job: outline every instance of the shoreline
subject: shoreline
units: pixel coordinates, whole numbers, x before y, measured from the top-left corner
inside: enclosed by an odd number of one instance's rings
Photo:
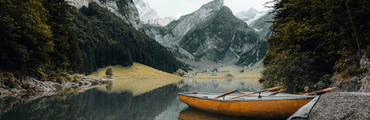
[[[5,86],[1,86],[0,89],[0,99],[7,98],[5,97],[10,97],[34,95],[41,97],[44,96],[49,96],[57,94],[65,91],[71,89],[76,89],[81,92],[92,88],[99,87],[97,86],[112,84],[113,79],[103,78],[94,78],[88,77],[84,75],[78,74],[68,75],[75,80],[72,81],[68,81],[60,83],[61,82],[53,81],[41,81],[29,76],[22,80],[18,80],[21,81],[17,84],[15,84],[12,88]]]

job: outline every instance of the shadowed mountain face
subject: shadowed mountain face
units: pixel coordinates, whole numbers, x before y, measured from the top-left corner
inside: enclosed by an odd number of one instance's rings
[[[193,59],[201,62],[204,61],[210,61],[214,63],[223,64],[251,65],[254,64],[262,59],[267,49],[266,41],[261,40],[258,34],[242,20],[241,20],[234,16],[231,10],[223,4],[223,0],[215,0],[204,5],[196,11],[190,14],[183,16],[178,20],[173,21],[165,27],[145,25],[140,29],[161,44],[169,49],[177,58]]]

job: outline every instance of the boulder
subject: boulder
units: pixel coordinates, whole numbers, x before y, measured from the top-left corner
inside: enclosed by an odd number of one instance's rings
[[[69,82],[66,82],[62,84],[62,87],[65,88],[71,88],[72,86],[73,85]]]
[[[337,92],[356,92],[360,91],[360,89],[362,85],[362,84],[361,80],[359,76],[355,76],[351,78],[351,81],[339,81],[333,82],[335,83],[331,85],[338,88],[333,91]]]
[[[370,76],[367,76],[361,80],[361,83],[362,85],[360,89],[360,92],[370,92]]]
[[[315,92],[317,90],[321,90],[329,87],[329,85],[328,84],[323,82],[324,81],[320,81],[316,84],[315,84],[314,88]]]

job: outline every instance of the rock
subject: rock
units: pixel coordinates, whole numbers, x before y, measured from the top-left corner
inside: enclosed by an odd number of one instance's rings
[[[151,8],[149,4],[142,0],[134,0],[133,2],[135,3],[136,7],[138,10],[140,16],[140,20],[145,24],[159,25],[164,26],[165,26],[172,21],[176,19],[175,18],[169,17],[160,18],[160,17],[155,10]]]
[[[349,120],[353,119],[366,120],[364,119],[369,120],[370,118],[370,103],[369,105],[370,97],[370,93],[343,93],[339,92],[341,93],[329,93],[322,95],[311,111],[308,118],[306,119],[321,120],[340,120],[338,119],[345,120],[343,119]]]
[[[66,88],[80,88],[80,85],[83,90],[91,89],[89,88],[94,88],[94,86],[102,84],[110,84],[112,79],[104,79],[89,78],[83,75],[78,74],[74,75],[70,75],[70,77],[83,80],[77,83],[73,82],[63,82],[62,84],[58,82],[50,81],[41,81],[34,79],[36,78],[29,77],[25,77],[25,79],[21,80],[20,80],[19,84],[15,84],[13,88],[10,88],[0,87],[0,97],[4,98],[6,97],[10,97],[12,98],[22,96],[28,94],[28,95],[32,94],[31,96],[37,95],[41,97],[47,95],[54,95],[62,91]]]
[[[62,84],[62,87],[65,88],[71,88],[72,86],[73,85],[69,82],[66,82]]]
[[[80,7],[84,6],[88,7],[88,3],[89,5],[88,1],[84,0],[65,0],[68,1],[69,4],[76,7],[77,8],[82,8]]]
[[[54,89],[55,87],[56,91],[60,91],[63,90],[64,87],[60,84],[58,83],[54,83],[53,86]]]
[[[72,88],[78,88],[79,86],[79,84],[77,83],[71,83]]]
[[[368,72],[370,71],[370,62],[369,58],[370,56],[366,55],[368,54],[363,54],[360,60],[360,67]],[[370,46],[368,46],[367,49],[364,50],[370,50]]]
[[[235,64],[245,66],[253,65],[262,59],[267,49],[266,41],[260,38],[260,37],[248,24],[234,16],[231,10],[226,6],[224,6],[224,0],[213,0],[192,13],[183,16],[164,27],[157,26],[143,25],[140,29],[163,46],[165,47],[179,58],[194,60],[201,61],[199,62],[208,61],[217,64],[228,64],[226,65]]]
[[[89,82],[84,81],[80,81],[79,84],[79,86],[91,86],[91,83]]]
[[[362,85],[360,89],[360,92],[370,92],[370,76],[367,76],[361,80],[361,83]]]
[[[362,87],[362,83],[360,78],[359,76],[355,76],[351,78],[351,81],[334,81],[334,82],[331,86],[336,87],[338,88],[333,91],[337,92],[359,92],[361,87]]]
[[[127,23],[132,25],[133,27],[138,28],[140,20],[139,15],[139,13],[135,5],[132,0],[107,0],[83,0],[67,0],[69,4],[78,8],[80,8],[83,6],[89,7],[89,3],[94,2],[103,7],[109,10],[117,16],[119,17]],[[117,1],[121,3],[122,4],[117,4]]]
[[[352,76],[351,82],[356,83],[361,83],[360,78],[359,76],[354,76],[353,78]]]
[[[314,87],[314,91],[319,90],[321,90],[329,87],[329,85],[328,84],[321,81],[319,81]]]
[[[93,80],[89,81],[93,86],[98,85],[101,83],[100,80]]]

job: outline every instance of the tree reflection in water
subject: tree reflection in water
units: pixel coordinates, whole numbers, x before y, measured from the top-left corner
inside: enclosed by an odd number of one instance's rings
[[[154,90],[150,92],[138,96],[134,96],[129,92],[125,92],[118,94],[108,93],[95,89],[80,93],[70,93],[66,95],[59,95],[41,98],[25,104],[21,103],[19,104],[10,111],[2,114],[0,119],[9,120],[25,120],[29,119],[36,120],[50,119],[57,120],[71,120],[84,119],[101,120],[106,119],[117,120],[152,119],[166,109],[171,104],[167,104],[177,99],[177,93],[182,91],[174,84],[172,84]]]
[[[73,92],[60,94],[48,97],[44,97],[31,101],[24,101],[24,99],[16,100],[10,99],[0,102],[1,111],[0,112],[0,119],[5,120],[42,120],[46,119],[59,120],[76,120],[80,119],[101,120],[103,119],[116,120],[151,119],[179,119],[179,113],[188,106],[178,100],[177,94],[181,92],[197,91],[221,93],[236,89],[243,91],[254,91],[261,88],[257,78],[255,79],[218,79],[214,80],[210,79],[200,80],[186,80],[169,84],[138,95],[134,95],[134,92],[127,89],[128,88],[123,88],[121,92],[108,92],[123,86],[109,85],[102,87],[106,90],[101,90],[101,88],[92,89],[84,92]],[[241,84],[242,81],[245,84]]]

